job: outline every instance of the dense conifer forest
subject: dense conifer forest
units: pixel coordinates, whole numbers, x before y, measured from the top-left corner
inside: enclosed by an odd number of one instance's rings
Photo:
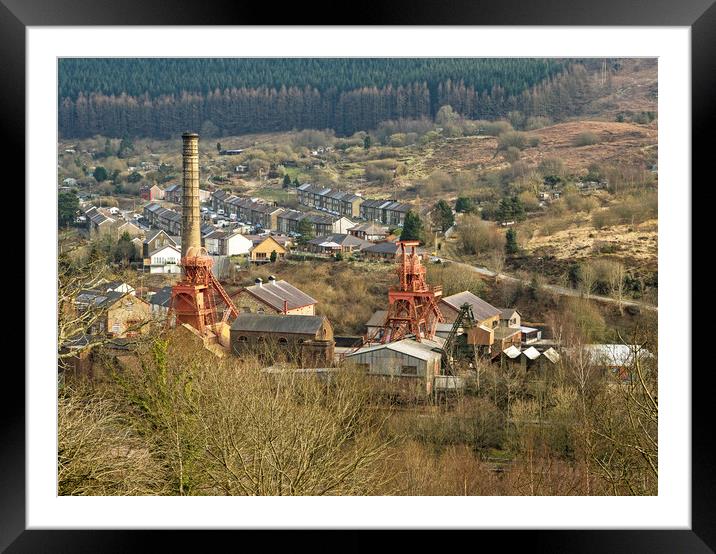
[[[166,138],[186,129],[197,129],[209,136],[217,136],[307,128],[334,129],[339,136],[374,128],[382,120],[432,118],[440,107],[447,104],[463,116],[473,119],[491,119],[501,117],[511,110],[519,110],[528,115],[547,116],[557,120],[578,113],[581,101],[588,95],[588,61],[548,59],[469,59],[465,58],[417,59],[320,58],[308,59],[84,59],[72,58],[59,61],[59,126],[62,137],[85,137],[94,135]]]

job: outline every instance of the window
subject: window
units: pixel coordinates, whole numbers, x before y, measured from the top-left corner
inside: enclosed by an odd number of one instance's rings
[[[281,337],[278,339],[279,344],[287,344],[288,342],[287,338]]]
[[[401,366],[401,375],[417,375],[417,366],[411,365],[405,365]]]
[[[239,342],[240,342],[244,343],[248,341],[247,337],[245,336],[239,336],[237,340]]]

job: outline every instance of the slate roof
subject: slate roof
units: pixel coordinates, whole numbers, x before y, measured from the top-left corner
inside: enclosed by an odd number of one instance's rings
[[[252,332],[315,335],[320,329],[326,316],[297,315],[274,315],[247,313],[240,313],[231,325],[231,330],[241,332],[241,331]]]
[[[340,246],[355,246],[361,249],[373,245],[371,243],[349,234],[331,234],[318,237],[307,242],[310,244],[320,246],[326,243],[334,243]]]
[[[389,228],[385,226],[377,224],[374,222],[368,222],[357,225],[350,230],[354,232],[359,231],[369,235],[376,235],[383,234],[387,235],[389,232]]]
[[[102,308],[110,306],[125,295],[126,293],[113,291],[107,292],[101,290],[87,289],[83,289],[76,297],[76,303],[87,307]]]
[[[519,313],[516,309],[512,308],[498,308],[501,312],[500,318],[503,319],[508,320],[512,318],[515,314],[519,314]]]
[[[316,304],[316,300],[284,280],[279,280],[258,285],[254,285],[241,289],[248,292],[263,302],[280,311],[284,310],[284,301],[286,301],[289,310],[311,305]]]
[[[144,240],[144,243],[149,243],[153,240],[160,234],[165,234],[168,239],[171,240],[171,238],[164,230],[158,229],[160,230],[153,230],[149,232],[149,233]]]
[[[380,254],[397,254],[399,247],[396,242],[382,242],[380,243],[374,244],[363,249],[364,253],[365,252]]]
[[[171,302],[172,292],[172,286],[165,286],[150,297],[149,302],[150,304],[168,308]]]
[[[441,301],[447,304],[454,309],[459,311],[461,306],[465,303],[471,304],[473,314],[477,321],[482,321],[491,317],[497,316],[501,315],[501,311],[475,295],[468,291],[464,291],[441,299]]]

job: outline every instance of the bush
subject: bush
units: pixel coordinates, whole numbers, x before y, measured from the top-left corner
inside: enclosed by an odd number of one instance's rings
[[[521,150],[527,145],[527,136],[525,133],[517,131],[509,131],[499,135],[498,144],[498,150],[502,151],[507,150],[512,147]]]
[[[382,169],[373,164],[370,164],[365,167],[365,176],[367,180],[377,181],[381,183],[386,183],[391,180],[393,176],[393,172],[389,170]]]
[[[588,132],[583,132],[576,136],[573,142],[574,146],[579,147],[597,144],[599,141],[598,137],[594,133]]]
[[[502,249],[504,242],[504,238],[494,225],[482,220],[477,216],[473,215],[465,215],[458,229],[459,244],[462,251],[467,254],[483,254]]]
[[[477,121],[482,131],[482,134],[490,136],[500,136],[500,135],[514,130],[512,126],[508,121],[501,120],[497,121]]]

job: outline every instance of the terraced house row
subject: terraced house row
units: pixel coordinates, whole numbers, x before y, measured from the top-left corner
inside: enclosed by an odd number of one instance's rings
[[[278,216],[283,210],[271,203],[257,199],[243,198],[236,196],[225,191],[217,191],[212,194],[211,201],[214,210],[223,210],[226,215],[230,215],[235,214],[237,220],[246,223],[266,229],[277,230],[278,226]]]
[[[277,207],[273,204],[259,200],[238,197],[222,190],[213,193],[211,198],[212,208],[216,210],[222,209],[226,215],[236,214],[236,219],[241,222],[248,223],[266,229],[286,234],[298,232],[298,224],[303,219],[307,219],[311,225],[315,235],[327,234],[333,232],[336,218],[328,215],[314,214],[308,214],[295,210]]]
[[[170,235],[177,236],[181,234],[181,215],[177,212],[163,207],[155,203],[148,203],[143,210],[143,217],[154,227],[163,230]]]
[[[402,226],[404,222],[406,213],[413,208],[410,204],[401,203],[394,200],[364,200],[360,206],[360,217],[365,220],[379,222],[385,225],[392,226]]]
[[[360,217],[360,206],[363,201],[362,197],[353,193],[306,183],[297,187],[297,192],[298,202],[303,205],[337,215],[351,217]]]

